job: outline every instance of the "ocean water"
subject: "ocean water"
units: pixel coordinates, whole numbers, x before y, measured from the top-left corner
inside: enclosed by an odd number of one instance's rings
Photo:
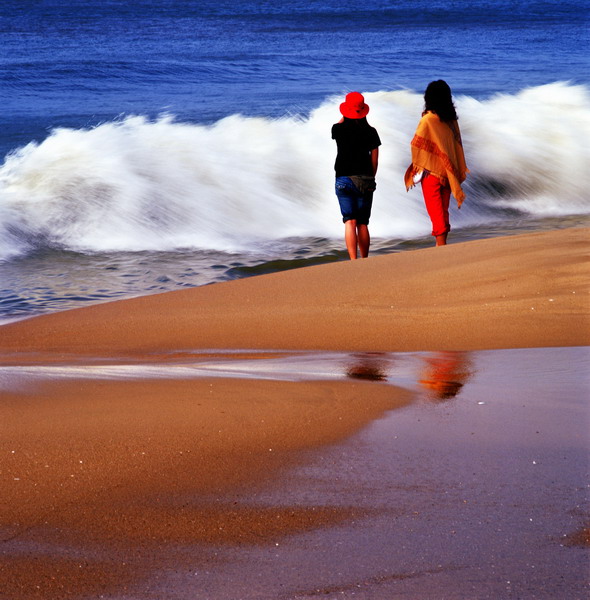
[[[421,112],[423,87],[432,79],[445,78],[453,88],[469,169],[464,208],[452,211],[453,241],[588,224],[590,179],[590,12],[587,1],[377,0],[368,7],[344,0],[279,3],[246,0],[160,1],[4,0],[0,7],[2,106],[0,119],[0,321],[102,301],[181,288],[330,261],[344,260],[341,219],[333,189],[334,142],[330,138],[330,126],[340,118],[338,106],[347,91],[361,90],[370,106],[369,122],[377,128],[383,141],[371,229],[374,253],[394,252],[431,245],[430,228],[419,190],[405,191],[402,176],[409,161],[409,144]]]

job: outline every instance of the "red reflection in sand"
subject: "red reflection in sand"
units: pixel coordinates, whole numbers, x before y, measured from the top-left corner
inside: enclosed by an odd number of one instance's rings
[[[443,401],[453,398],[458,395],[462,388],[473,373],[469,353],[463,352],[434,352],[424,357],[424,363],[419,382],[427,391],[429,397],[434,400]]]

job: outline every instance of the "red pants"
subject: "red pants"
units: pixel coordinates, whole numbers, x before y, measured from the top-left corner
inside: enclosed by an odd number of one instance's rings
[[[421,184],[425,203],[427,211],[432,223],[432,235],[435,236],[441,235],[450,231],[449,210],[449,206],[451,191],[449,185],[443,185],[438,177],[431,175],[427,175],[422,180]]]

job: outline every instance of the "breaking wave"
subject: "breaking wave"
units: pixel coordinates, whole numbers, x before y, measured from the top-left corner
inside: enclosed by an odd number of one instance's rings
[[[0,168],[0,258],[5,260],[43,247],[83,252],[196,249],[243,251],[254,243],[293,237],[341,237],[342,225],[333,186],[334,143],[330,138],[330,127],[339,117],[339,98],[329,98],[307,117],[268,119],[232,115],[211,125],[182,123],[167,115],[153,122],[137,115],[89,129],[56,129],[41,143],[32,143],[9,154]],[[538,217],[589,213],[590,159],[590,96],[587,87],[555,83],[526,89],[515,95],[498,95],[482,101],[469,97],[456,97],[467,161],[471,174],[466,185],[467,199],[462,210],[453,214],[454,228],[524,215]],[[409,239],[427,230],[420,190],[406,192],[402,177],[409,161],[409,145],[422,108],[422,95],[409,91],[384,91],[364,95],[371,108],[368,121],[378,129],[382,143],[372,223],[373,237]]]

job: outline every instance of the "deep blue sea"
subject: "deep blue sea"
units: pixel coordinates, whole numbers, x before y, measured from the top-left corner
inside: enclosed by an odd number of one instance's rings
[[[130,1],[124,0],[4,0],[0,5],[0,154],[0,321],[112,299],[164,291],[345,258],[341,221],[333,186],[334,141],[330,139],[330,126],[339,119],[338,105],[349,90],[362,91],[371,109],[368,117],[383,141],[371,229],[374,253],[393,252],[430,245],[430,226],[418,188],[406,193],[402,177],[409,160],[409,144],[422,109],[422,93],[429,80],[444,78],[451,85],[458,110],[470,175],[463,209],[453,211],[450,242],[587,223],[590,206],[590,9],[588,1],[376,0],[368,4],[342,0],[276,2],[235,0]]]

